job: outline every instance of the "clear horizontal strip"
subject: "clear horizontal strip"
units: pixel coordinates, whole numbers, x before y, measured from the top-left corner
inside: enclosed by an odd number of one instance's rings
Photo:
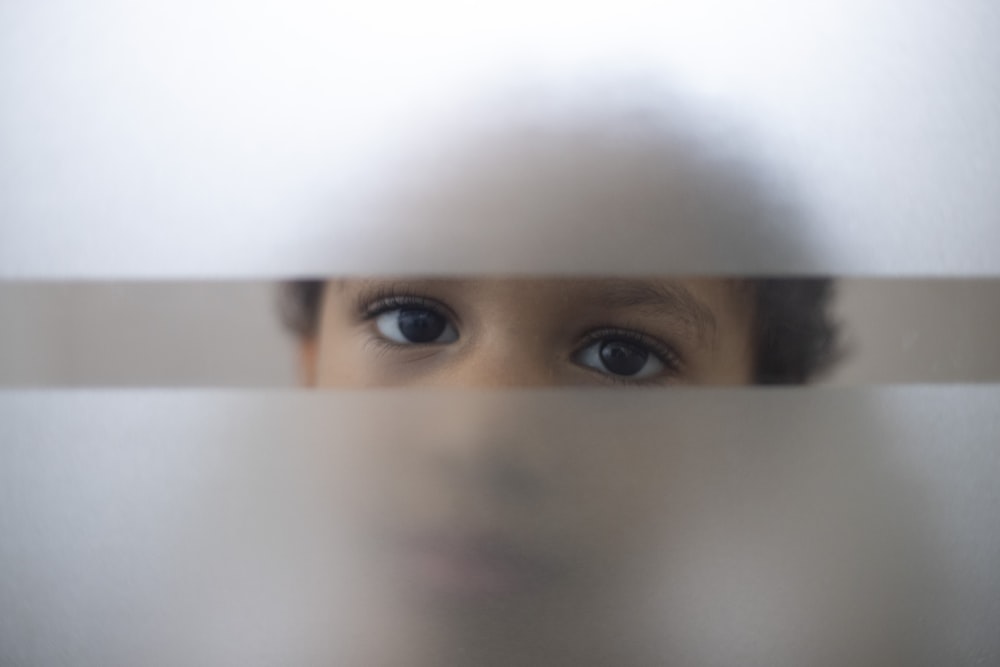
[[[556,358],[596,365],[583,357],[588,331],[615,328],[595,343],[608,339],[619,329],[665,341],[684,354],[683,336],[692,313],[677,301],[602,306],[610,284],[629,300],[657,293],[653,288],[678,282],[669,277],[595,278],[332,278],[340,287],[309,296],[309,284],[248,281],[0,282],[0,387],[301,387],[308,379],[302,360],[310,342],[318,342],[328,368],[390,369],[410,358],[379,353],[370,346],[385,339],[384,326],[396,326],[395,320],[379,323],[372,312],[360,313],[358,307],[387,309],[386,298],[428,299],[432,306],[448,308],[447,321],[455,316],[456,345],[504,331],[506,361],[532,358],[537,371]],[[766,313],[780,335],[770,347],[779,352],[792,346],[805,350],[834,334],[827,365],[809,379],[839,385],[1000,382],[1000,354],[993,333],[1000,327],[1000,284],[994,279],[836,279],[830,300],[815,291],[804,292],[791,279],[774,287]],[[719,366],[726,347],[701,344],[753,337],[748,324],[730,313],[765,311],[752,292],[736,292],[734,297],[713,297],[715,286],[732,278],[683,279],[706,304],[713,323],[711,337],[700,342],[688,355]],[[680,379],[684,384],[734,384],[732,377],[705,374]],[[389,376],[339,381],[340,385],[405,384]],[[538,384],[505,363],[509,384]],[[545,332],[556,331],[543,348],[533,344]],[[825,310],[829,329],[809,319]],[[575,379],[552,376],[547,384],[573,384]],[[322,320],[322,312],[339,313],[340,319]],[[412,375],[406,382],[419,385],[427,381]],[[792,375],[777,378],[777,384],[793,382]]]

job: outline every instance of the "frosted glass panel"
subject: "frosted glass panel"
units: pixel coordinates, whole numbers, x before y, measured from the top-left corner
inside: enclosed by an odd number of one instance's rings
[[[0,277],[247,277],[354,272],[714,272],[978,275],[999,273],[1000,122],[996,73],[1000,69],[999,6],[992,0],[877,2],[863,0],[775,1],[748,7],[732,0],[661,3],[630,1],[600,12],[570,3],[510,3],[466,9],[449,2],[420,3],[206,2],[98,2],[4,3],[0,18]]]
[[[0,3],[0,666],[210,665],[489,666],[579,665],[902,666],[1000,664],[1000,352],[1000,187],[1000,4],[994,0],[618,2],[612,10],[579,3],[332,2],[62,0]]]
[[[991,664],[997,660],[998,584],[998,391],[993,386],[881,389],[449,392],[25,392],[0,395],[0,663],[21,665],[524,664],[956,665]]]

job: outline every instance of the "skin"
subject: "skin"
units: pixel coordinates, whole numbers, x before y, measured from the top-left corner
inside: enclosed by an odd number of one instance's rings
[[[331,280],[325,288],[316,335],[301,348],[304,381],[319,388],[420,389],[368,393],[341,423],[336,449],[358,451],[367,467],[360,471],[372,580],[385,585],[364,627],[377,628],[358,665],[663,665],[665,627],[673,626],[649,599],[665,570],[684,580],[682,547],[695,544],[715,509],[705,481],[715,464],[698,428],[706,413],[692,414],[680,393],[626,391],[637,387],[744,386],[754,378],[754,296],[746,283],[726,278],[676,276],[479,278],[483,273],[543,269],[566,275],[693,266],[692,257],[727,266],[784,247],[787,239],[767,237],[763,252],[746,230],[771,228],[782,216],[739,169],[733,170],[692,144],[686,130],[671,134],[642,114],[580,115],[544,112],[450,141],[383,174],[373,201],[373,233],[350,238],[361,258],[413,275],[437,265],[457,268],[476,276],[432,279],[394,276]],[[414,314],[439,325],[442,336],[416,343],[399,334]],[[610,363],[624,350],[626,372]]]
[[[749,384],[752,374],[752,315],[747,292],[736,283],[722,279],[400,279],[334,280],[325,291],[319,335],[304,346],[304,365],[308,381],[324,387],[548,387],[683,384],[730,385]],[[399,340],[398,318],[401,310],[427,311],[447,322],[448,332],[430,343]],[[623,338],[631,351],[637,348],[648,355],[645,365],[634,375],[617,373],[596,354],[603,344]]]
[[[752,376],[752,311],[746,287],[731,280],[706,278],[440,279],[373,278],[330,281],[325,291],[318,334],[302,346],[306,381],[322,388],[435,388],[445,393],[423,391],[359,421],[369,469],[360,474],[367,482],[374,566],[387,573],[391,602],[374,623],[395,628],[380,634],[372,664],[553,664],[623,664],[643,660],[619,612],[622,598],[631,600],[645,557],[661,551],[661,528],[671,523],[668,494],[685,492],[682,438],[664,448],[664,434],[676,434],[678,423],[653,429],[636,421],[654,413],[596,393],[535,396],[532,392],[493,392],[489,389],[748,384]],[[439,342],[417,343],[398,341],[400,310],[429,310],[447,322]],[[643,371],[631,376],[613,373],[594,352],[604,343],[620,339],[627,331],[629,344],[647,353]],[[478,556],[495,548],[530,563],[508,581],[504,566]]]

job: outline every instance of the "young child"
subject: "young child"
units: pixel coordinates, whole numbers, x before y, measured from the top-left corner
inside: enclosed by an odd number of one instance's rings
[[[721,148],[693,121],[667,105],[623,101],[582,98],[566,102],[518,98],[513,111],[499,104],[479,112],[492,120],[471,127],[438,129],[440,143],[398,167],[374,198],[385,203],[355,234],[378,240],[371,247],[347,238],[378,265],[395,256],[401,265],[440,267],[433,277],[397,270],[388,275],[293,283],[286,292],[288,322],[302,339],[307,379],[320,386],[401,386],[405,385],[538,386],[700,384],[804,384],[831,366],[838,353],[837,331],[829,314],[834,284],[825,278],[740,277],[741,267],[811,267],[800,226],[766,178],[737,148]],[[724,271],[705,271],[698,258]]]
[[[662,567],[683,592],[694,578],[677,573],[715,565],[738,553],[736,576],[742,595],[760,585],[785,630],[826,627],[843,665],[870,649],[868,640],[831,630],[843,608],[839,594],[815,590],[800,557],[823,572],[827,558],[839,559],[840,551],[820,545],[837,533],[809,520],[811,503],[836,516],[834,465],[797,473],[795,451],[777,472],[726,478],[727,462],[746,455],[743,445],[762,446],[738,400],[729,405],[666,392],[494,392],[477,390],[572,387],[799,385],[815,378],[835,360],[838,342],[829,309],[834,287],[829,279],[635,273],[585,275],[366,275],[299,282],[286,286],[288,324],[300,335],[307,383],[316,387],[445,389],[404,394],[373,394],[361,444],[375,463],[366,482],[373,495],[372,541],[384,548],[372,560],[400,602],[377,619],[377,643],[364,664],[496,665],[705,663],[727,653],[728,640],[713,645],[715,619],[683,609],[675,619],[649,615]],[[614,115],[606,125],[532,126],[529,141],[475,142],[475,168],[456,170],[426,199],[436,206],[432,215],[408,208],[414,219],[466,225],[470,202],[492,219],[551,215],[576,230],[585,228],[597,248],[629,234],[633,226],[661,219],[678,239],[706,249],[728,242],[718,236],[718,212],[740,213],[737,250],[769,210],[726,205],[733,173],[688,167],[699,160],[676,143],[661,140],[658,123]],[[732,636],[763,650],[740,658],[743,664],[822,664],[803,649],[808,634],[765,638],[729,625]],[[801,514],[783,523],[788,504],[773,505],[776,489],[817,477],[797,510]],[[764,555],[789,535],[818,552]],[[661,183],[648,166],[662,166],[664,182],[690,182],[690,188]],[[745,620],[748,628],[768,615],[753,610]],[[541,249],[554,257],[567,250],[556,243]],[[724,584],[716,582],[721,607],[728,607]],[[612,222],[606,211],[629,209]],[[622,139],[622,118],[633,124]]]

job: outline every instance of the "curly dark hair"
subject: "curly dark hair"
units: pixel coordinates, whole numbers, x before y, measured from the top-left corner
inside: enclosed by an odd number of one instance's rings
[[[783,278],[779,279],[756,279],[751,281],[754,295],[755,349],[755,383],[765,385],[806,383],[830,369],[842,355],[839,339],[839,327],[833,320],[830,310],[835,292],[835,282],[828,278]]]
[[[835,292],[835,282],[828,278],[759,278],[745,280],[754,302],[755,365],[754,382],[761,385],[790,385],[807,383],[831,368],[840,357],[839,328],[832,318],[830,308]],[[319,313],[325,282],[320,280],[299,280],[285,283],[282,288],[282,314],[287,327],[301,338],[310,338],[317,333]]]

